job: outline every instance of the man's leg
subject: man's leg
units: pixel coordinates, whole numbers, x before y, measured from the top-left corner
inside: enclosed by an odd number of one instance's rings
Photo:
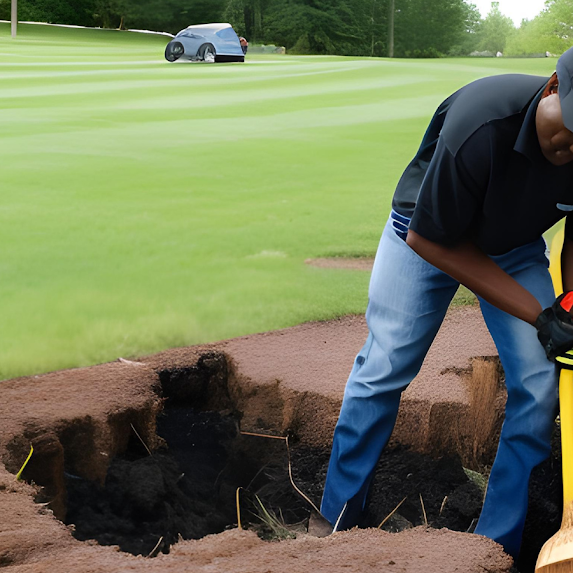
[[[347,383],[340,415],[334,435],[332,452],[320,511],[337,531],[356,525],[363,510],[372,475],[383,448],[388,441],[396,420],[401,393],[418,372],[425,356],[442,322],[450,301],[458,286],[457,282],[425,261],[410,249],[388,224],[381,239],[370,283],[369,302],[366,317],[369,329],[368,339],[357,357]]]
[[[505,372],[508,395],[504,422],[497,454],[492,468],[483,509],[475,533],[487,536],[502,544],[507,552],[515,557],[519,552],[527,508],[529,479],[531,470],[549,456],[552,427],[557,411],[557,379],[555,367],[546,357],[534,327],[480,300],[484,318],[496,344]],[[544,253],[545,247],[543,241],[514,250],[510,254],[493,258],[499,265],[537,298],[544,309],[554,302],[555,296]]]

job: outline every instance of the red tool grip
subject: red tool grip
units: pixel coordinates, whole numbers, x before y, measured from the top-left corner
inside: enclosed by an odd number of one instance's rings
[[[569,291],[563,298],[560,303],[561,307],[567,312],[570,312],[573,306],[573,291]]]

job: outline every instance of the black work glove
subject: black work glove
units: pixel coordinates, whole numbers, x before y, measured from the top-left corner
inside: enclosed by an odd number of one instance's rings
[[[570,313],[573,299],[573,291],[569,291],[559,296],[555,301],[552,306],[543,310],[537,319],[535,325],[538,331],[538,338],[544,348],[549,360],[555,361],[556,357],[572,349],[573,349],[573,318]]]

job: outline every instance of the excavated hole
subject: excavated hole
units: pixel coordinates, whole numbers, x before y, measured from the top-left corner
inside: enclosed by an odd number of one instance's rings
[[[160,372],[160,379],[165,406],[157,421],[157,433],[165,445],[150,455],[143,440],[133,431],[125,452],[112,460],[103,485],[66,472],[67,505],[66,524],[73,524],[75,537],[81,540],[95,539],[102,545],[118,545],[121,550],[138,555],[155,555],[159,552],[169,553],[169,547],[180,539],[196,539],[237,526],[236,492],[240,487],[240,516],[243,527],[255,527],[262,536],[276,537],[275,524],[298,524],[309,516],[308,504],[295,493],[288,479],[288,455],[285,441],[240,434],[240,413],[234,407],[227,387],[228,377],[226,359],[221,355],[209,354],[200,358],[195,368]],[[264,523],[264,510],[277,518],[277,523]],[[291,535],[286,529],[278,534]]]
[[[122,452],[113,459],[103,480],[94,475],[94,427],[91,419],[72,422],[51,434],[36,436],[36,453],[25,473],[26,479],[44,486],[37,501],[50,502],[55,514],[73,527],[75,536],[81,540],[93,539],[103,545],[117,545],[124,551],[145,556],[165,552],[180,539],[196,539],[237,525],[236,492],[240,489],[240,510],[243,527],[255,528],[263,538],[284,538],[305,530],[310,506],[294,490],[288,476],[289,461],[285,441],[240,434],[241,416],[229,392],[227,359],[221,354],[204,354],[193,368],[165,370],[159,374],[165,407],[157,420],[157,433],[164,445],[150,454],[145,446],[151,441],[148,413],[127,410],[111,423]],[[384,451],[373,480],[367,511],[362,526],[377,527],[403,499],[407,498],[382,528],[391,531],[426,524],[465,532],[479,515],[484,491],[465,473],[458,457],[437,459],[399,447]],[[559,434],[556,428],[552,458],[536,469],[531,482],[530,506],[519,573],[533,572],[535,560],[542,543],[558,529],[561,515]],[[291,437],[291,462],[294,482],[318,506],[329,458],[329,447],[310,448]],[[34,431],[13,445],[13,460],[6,467],[17,472],[16,457],[20,459]],[[280,417],[276,396],[269,393],[269,411]]]

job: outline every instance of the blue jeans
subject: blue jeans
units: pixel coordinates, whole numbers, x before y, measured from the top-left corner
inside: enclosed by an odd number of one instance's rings
[[[459,283],[417,255],[394,231],[389,220],[382,236],[372,272],[366,316],[369,332],[365,345],[357,356],[346,386],[342,407],[336,428],[321,508],[323,514],[338,531],[356,525],[363,511],[371,479],[382,450],[388,441],[396,420],[401,394],[418,372],[456,291]],[[509,554],[516,556],[519,551],[527,507],[529,477],[532,469],[549,456],[551,433],[558,406],[557,377],[554,365],[547,360],[534,327],[480,300],[482,314],[498,350],[505,371],[508,396],[504,421],[496,458],[492,468],[482,512],[475,532],[491,538],[501,544]],[[549,272],[544,240],[539,240],[492,259],[538,299],[543,309],[551,305],[555,297]]]

